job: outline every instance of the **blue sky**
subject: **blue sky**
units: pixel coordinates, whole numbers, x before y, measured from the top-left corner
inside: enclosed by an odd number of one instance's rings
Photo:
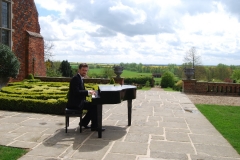
[[[49,10],[46,9],[38,5],[36,5],[37,7],[37,11],[38,9],[39,16],[44,17],[46,17],[50,15],[51,16],[59,16],[60,12]]]
[[[216,65],[220,63],[228,65],[240,65],[240,11],[237,6],[240,6],[240,1],[234,0],[173,0],[169,1],[149,0],[57,0],[35,0],[36,5],[39,13],[39,21],[41,29],[41,33],[45,40],[54,43],[53,60],[67,60],[71,62],[119,63],[122,62],[126,63],[161,64],[182,64],[187,51],[192,47],[196,47],[197,53],[201,58],[202,65]]]

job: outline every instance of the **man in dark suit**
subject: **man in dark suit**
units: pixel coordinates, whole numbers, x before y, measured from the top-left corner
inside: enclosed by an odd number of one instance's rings
[[[88,66],[86,63],[82,63],[79,65],[78,74],[73,77],[70,82],[68,97],[67,108],[71,109],[88,110],[88,111],[82,120],[82,127],[83,125],[86,129],[91,128],[92,132],[93,131],[97,130],[97,105],[93,105],[89,102],[86,101],[86,96],[91,95],[95,95],[95,91],[93,90],[86,90],[84,86],[83,78],[87,75],[88,70]],[[91,127],[88,126],[88,125],[91,119]],[[102,131],[106,130],[103,127]]]

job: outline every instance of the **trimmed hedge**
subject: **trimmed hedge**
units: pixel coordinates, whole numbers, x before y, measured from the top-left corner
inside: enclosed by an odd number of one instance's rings
[[[23,81],[25,82],[20,82],[10,83],[7,87],[3,87],[0,93],[0,110],[19,111],[28,112],[41,113],[54,114],[59,115],[63,115],[64,113],[67,101],[67,97],[69,82],[29,82]],[[86,89],[92,89],[96,90],[98,89],[98,85],[96,84],[85,84]],[[87,97],[87,101],[91,101],[91,97]]]
[[[153,87],[154,87],[154,81],[153,77],[150,77],[145,76],[141,77],[136,77],[128,78],[124,78],[124,83],[127,84],[134,84],[143,85],[144,86],[147,82],[148,80],[150,82],[150,86]]]
[[[0,108],[1,110],[18,111],[26,112],[43,113],[60,115],[64,114],[65,109],[67,100],[65,99],[52,101],[40,100],[30,99],[11,97],[0,97],[0,101],[1,105]]]

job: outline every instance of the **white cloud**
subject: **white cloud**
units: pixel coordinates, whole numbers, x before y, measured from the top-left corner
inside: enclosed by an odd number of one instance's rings
[[[54,60],[65,60],[79,62],[93,62],[114,63],[127,62],[163,64],[175,63],[176,64],[181,64],[186,51],[195,46],[202,57],[202,63],[205,65],[216,65],[220,63],[231,65],[239,65],[240,51],[240,11],[235,8],[240,3],[233,0],[226,1],[220,0],[173,0],[169,1],[149,0],[118,0],[114,1],[110,0],[97,0],[84,0],[80,1],[74,0],[34,0],[39,10],[39,18],[41,29],[41,33],[45,39],[55,43]],[[53,14],[44,15],[52,11]]]
[[[136,8],[132,8],[128,6],[124,5],[121,3],[120,2],[117,6],[113,6],[109,8],[109,13],[114,15],[115,17],[127,19],[126,24],[128,24],[135,25],[139,23],[142,24],[144,23],[146,19],[146,15],[144,11],[142,10],[140,10]]]

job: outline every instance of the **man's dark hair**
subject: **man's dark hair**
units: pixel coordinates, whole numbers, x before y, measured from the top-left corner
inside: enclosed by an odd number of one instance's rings
[[[85,63],[81,63],[79,66],[79,70],[80,69],[83,67],[87,67],[89,66]]]

